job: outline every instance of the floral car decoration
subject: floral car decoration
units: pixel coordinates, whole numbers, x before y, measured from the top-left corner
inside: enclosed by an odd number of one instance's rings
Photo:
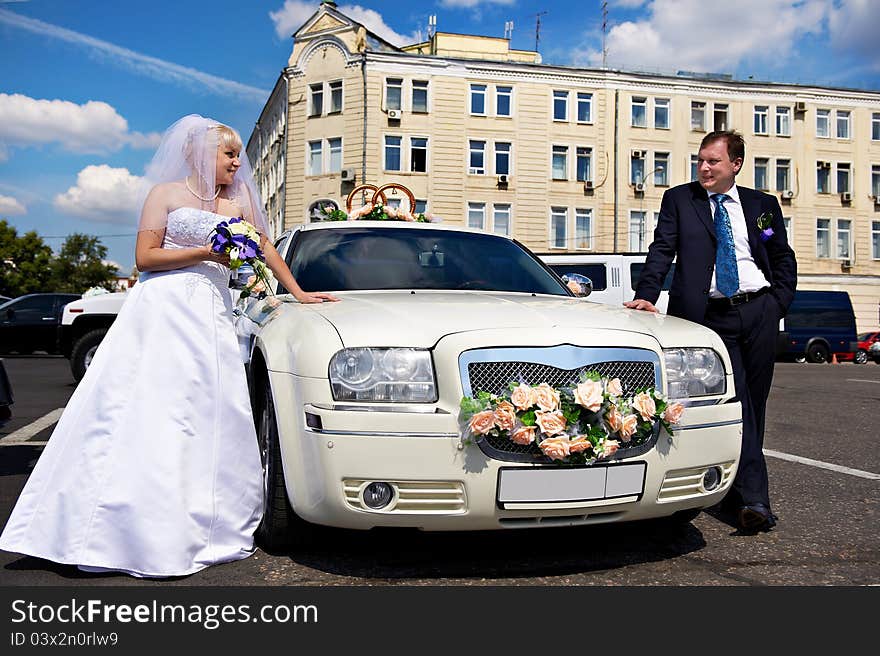
[[[554,388],[545,382],[533,387],[525,383],[510,382],[507,391],[499,396],[480,390],[474,397],[464,396],[460,403],[460,417],[465,435],[472,435],[477,442],[490,435],[509,439],[516,444],[529,447],[535,455],[542,454],[558,464],[589,464],[611,456],[623,445],[627,447],[640,445],[650,439],[657,421],[672,435],[671,425],[679,423],[685,408],[682,404],[669,401],[653,388],[641,390],[629,397],[623,397],[621,381],[617,378],[605,379],[593,371],[582,374],[581,382],[573,387]]]
[[[414,214],[408,210],[387,206],[380,203],[367,203],[367,204],[348,213],[343,210],[336,209],[331,206],[324,206],[321,210],[324,216],[324,220],[334,221],[361,220],[385,220],[419,222],[435,222],[434,217],[428,214],[422,213]]]

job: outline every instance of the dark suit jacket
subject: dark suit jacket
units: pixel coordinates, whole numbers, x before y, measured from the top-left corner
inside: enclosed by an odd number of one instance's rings
[[[656,303],[664,280],[673,258],[677,256],[675,273],[669,295],[668,314],[701,323],[705,314],[716,254],[716,237],[713,219],[707,192],[697,181],[669,189],[664,193],[657,225],[652,243],[635,292],[635,298]],[[752,257],[771,285],[771,292],[779,305],[781,316],[785,314],[793,298],[797,277],[795,254],[788,244],[780,205],[775,197],[752,189],[737,186],[746,222]],[[757,219],[764,212],[771,212],[773,235],[767,242],[761,240]]]

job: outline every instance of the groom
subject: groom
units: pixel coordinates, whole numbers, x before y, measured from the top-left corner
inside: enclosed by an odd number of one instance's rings
[[[787,241],[781,209],[776,197],[735,184],[735,177],[744,164],[745,146],[742,136],[734,131],[715,131],[703,138],[698,155],[698,181],[668,189],[663,196],[657,227],[633,300],[623,304],[629,308],[657,312],[655,303],[673,258],[678,256],[667,313],[705,325],[719,334],[727,347],[732,363],[737,396],[743,407],[743,436],[738,473],[722,505],[736,512],[740,527],[748,531],[770,530],[778,518],[771,512],[766,464],[762,452],[766,403],[771,387],[779,323],[793,299],[797,276],[795,256]]]

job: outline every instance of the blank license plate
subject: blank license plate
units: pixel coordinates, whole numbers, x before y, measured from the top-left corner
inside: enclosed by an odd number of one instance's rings
[[[591,467],[572,469],[503,469],[500,473],[498,493],[498,502],[503,503],[570,502],[602,499],[635,495],[640,495],[643,490],[646,463],[635,463],[626,465]]]

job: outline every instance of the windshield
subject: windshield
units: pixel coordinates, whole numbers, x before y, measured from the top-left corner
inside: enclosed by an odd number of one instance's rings
[[[570,296],[569,291],[541,262],[519,244],[505,238],[482,234],[447,230],[396,228],[353,227],[337,229],[305,231],[297,235],[287,262],[299,285],[307,291],[391,290],[396,289],[477,290],[534,293]]]

